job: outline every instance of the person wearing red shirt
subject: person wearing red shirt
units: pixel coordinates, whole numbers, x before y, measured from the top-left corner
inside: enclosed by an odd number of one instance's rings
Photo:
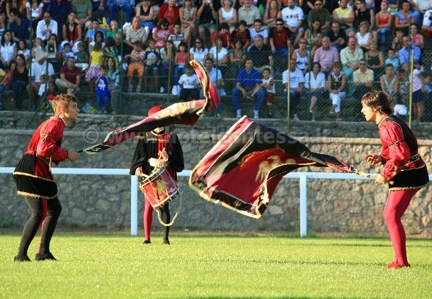
[[[42,123],[36,130],[33,135],[23,156],[17,165],[13,174],[19,195],[25,196],[26,201],[31,211],[31,215],[24,227],[18,253],[13,260],[18,261],[31,261],[27,252],[30,245],[39,227],[41,227],[41,237],[39,249],[35,257],[35,261],[52,260],[57,260],[50,251],[50,242],[55,230],[58,219],[62,210],[60,202],[57,195],[58,190],[51,171],[52,162],[56,164],[62,161],[76,161],[79,156],[78,152],[67,150],[61,147],[64,128],[77,119],[79,111],[76,98],[69,95],[60,94],[53,99],[52,103],[54,112],[54,116]]]
[[[74,96],[79,89],[81,77],[81,69],[75,66],[75,58],[70,56],[67,60],[67,66],[62,67],[60,70],[60,78],[55,80],[56,85],[62,92],[67,91],[67,94]]]
[[[388,98],[384,92],[380,91],[373,91],[365,94],[362,98],[362,113],[365,117],[366,121],[375,122],[378,126],[378,131],[382,145],[381,154],[367,154],[364,159],[373,165],[381,163],[384,167],[374,181],[378,184],[388,184],[390,191],[386,202],[383,215],[388,229],[394,250],[395,256],[394,260],[386,267],[390,269],[396,269],[404,267],[410,267],[407,257],[406,248],[406,237],[404,228],[401,219],[409,205],[411,200],[416,193],[427,184],[429,180],[427,168],[423,160],[418,152],[418,146],[416,137],[412,131],[405,122],[396,116],[392,115],[392,110]]]

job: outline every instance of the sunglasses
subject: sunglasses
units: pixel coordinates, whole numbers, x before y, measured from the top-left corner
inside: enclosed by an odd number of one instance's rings
[[[359,63],[359,65],[366,65],[366,63]]]
[[[275,25],[279,26],[283,26],[283,23],[278,23]]]
[[[203,44],[201,43],[203,42],[199,41],[194,42],[197,44]]]

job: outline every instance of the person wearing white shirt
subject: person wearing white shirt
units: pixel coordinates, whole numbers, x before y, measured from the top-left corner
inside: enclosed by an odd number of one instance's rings
[[[45,10],[44,15],[44,19],[38,22],[36,30],[36,37],[42,39],[43,41],[47,41],[48,40],[50,35],[54,33],[57,37],[58,35],[58,25],[56,21],[51,18],[51,13]]]
[[[288,0],[287,2],[288,6],[281,10],[282,19],[283,19],[285,23],[285,27],[289,29],[292,36],[297,39],[297,37],[301,37],[303,35],[304,29],[302,26],[303,25],[304,17],[304,13],[302,9],[298,6],[296,5],[295,4],[294,0]]]
[[[312,66],[312,70],[305,74],[305,87],[309,94],[311,101],[310,107],[310,111],[312,114],[312,121],[315,121],[315,116],[317,109],[316,104],[319,98],[321,99],[326,88],[326,80],[325,76],[323,72],[321,72],[321,67],[319,62],[314,62]]]
[[[302,71],[297,68],[296,60],[290,60],[290,69],[283,72],[282,77],[282,82],[285,87],[284,95],[286,99],[286,93],[289,88],[290,96],[290,103],[291,111],[294,117],[294,121],[299,121],[298,113],[297,104],[301,97],[301,95],[304,85],[305,80]]]
[[[30,68],[29,72],[30,82],[32,82],[32,86],[28,85],[26,89],[29,94],[31,94],[32,102],[32,111],[35,111],[36,105],[35,98],[35,94],[39,92],[41,75],[46,74],[48,75],[48,94],[54,94],[54,78],[55,72],[52,64],[46,62],[45,58],[43,58],[38,61],[33,61]],[[30,92],[31,89],[34,92]]]

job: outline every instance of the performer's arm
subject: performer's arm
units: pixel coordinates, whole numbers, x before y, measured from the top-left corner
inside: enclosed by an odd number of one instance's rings
[[[46,158],[52,158],[52,161],[56,163],[68,159],[68,151],[64,149],[56,144],[62,139],[63,134],[64,124],[60,122],[47,122],[45,126],[40,130],[41,137],[37,146],[37,150],[36,151],[38,156]]]
[[[383,141],[383,143],[388,145],[389,153],[388,157],[385,161],[384,168],[381,172],[381,175],[388,180],[389,180],[401,171],[403,166],[408,163],[411,155],[410,150],[406,142],[405,142],[403,133],[401,128],[396,124],[392,122],[387,122],[380,130],[380,136]]]

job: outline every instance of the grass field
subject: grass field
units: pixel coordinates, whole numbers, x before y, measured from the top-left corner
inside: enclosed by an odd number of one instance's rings
[[[408,250],[411,267],[398,270],[383,269],[393,256],[392,248],[388,239],[317,238],[302,238],[286,237],[280,234],[250,235],[211,233],[204,234],[173,232],[170,246],[161,244],[162,236],[155,234],[150,245],[142,245],[142,237],[130,237],[127,232],[115,234],[59,232],[53,238],[51,250],[59,261],[22,263],[13,262],[20,238],[19,233],[2,230],[0,237],[1,254],[0,259],[0,298],[202,298],[411,298],[432,298],[432,240],[408,239]],[[29,256],[33,260],[38,240],[37,236],[30,249]]]

